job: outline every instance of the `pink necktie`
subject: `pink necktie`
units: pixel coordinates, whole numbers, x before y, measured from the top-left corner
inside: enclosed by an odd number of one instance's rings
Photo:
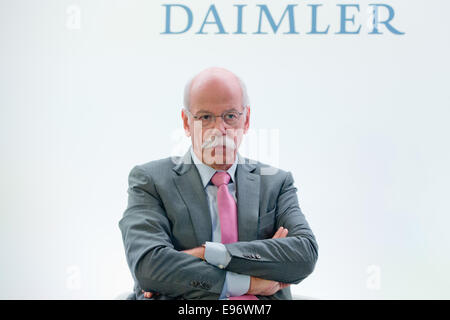
[[[226,244],[236,242],[238,241],[238,232],[237,209],[236,203],[233,197],[230,193],[227,186],[230,180],[230,175],[226,172],[216,172],[213,176],[211,180],[214,185],[218,187],[217,196],[217,202],[221,231],[221,243]],[[256,296],[252,295],[245,295],[241,296],[228,298],[231,300],[258,300]]]

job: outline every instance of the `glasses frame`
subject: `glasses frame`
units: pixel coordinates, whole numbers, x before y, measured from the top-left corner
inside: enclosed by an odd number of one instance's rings
[[[206,113],[212,117],[210,124],[211,122],[211,125],[215,123],[217,118],[218,117],[222,118],[222,121],[226,124],[230,126],[234,126],[232,125],[227,123],[224,117],[227,113],[234,112],[236,112],[239,116],[238,121],[240,120],[242,115],[244,114],[247,107],[248,106],[244,106],[244,108],[242,112],[236,111],[226,111],[224,112],[220,115],[216,115],[212,113]],[[195,115],[185,108],[183,108],[186,113],[190,116],[199,121],[203,121],[199,119],[200,117],[199,115]],[[203,127],[203,122],[202,125]]]

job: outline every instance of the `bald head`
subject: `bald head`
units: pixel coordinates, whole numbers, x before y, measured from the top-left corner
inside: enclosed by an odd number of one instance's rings
[[[184,107],[190,110],[192,106],[200,106],[208,104],[217,104],[221,105],[228,104],[233,107],[246,107],[249,103],[245,85],[240,78],[230,71],[223,68],[215,67],[211,67],[202,71],[191,79],[186,85],[184,95]]]

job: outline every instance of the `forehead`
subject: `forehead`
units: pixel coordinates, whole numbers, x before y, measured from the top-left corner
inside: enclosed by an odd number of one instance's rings
[[[242,107],[242,91],[239,83],[237,79],[232,77],[209,77],[209,78],[194,80],[190,92],[190,104],[192,112],[196,112],[201,110],[216,113],[224,112],[224,111],[232,109],[240,110]]]

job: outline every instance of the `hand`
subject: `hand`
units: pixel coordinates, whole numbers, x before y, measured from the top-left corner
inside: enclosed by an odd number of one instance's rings
[[[183,252],[191,255],[195,257],[199,258],[203,260],[205,260],[205,256],[204,258],[205,252],[205,247],[201,246],[200,247],[196,247],[191,249],[181,251]]]
[[[280,290],[290,286],[290,284],[283,283],[275,281],[263,279],[251,276],[250,279],[250,287],[247,293],[247,294],[254,295],[258,295],[267,296],[272,295],[279,291]]]
[[[143,289],[142,292],[143,294],[144,292],[144,298],[149,299],[153,297],[153,295],[159,295],[159,293],[147,292],[146,293]]]
[[[286,237],[288,233],[288,229],[284,228],[285,227],[280,227],[276,232],[272,238],[273,239],[281,238],[285,238]]]
[[[250,281],[250,286],[248,294],[257,295],[272,295],[281,289],[288,287],[291,284],[287,284],[269,280],[267,280],[251,276]],[[280,227],[276,232],[272,238],[273,239],[285,238],[288,233],[288,229],[284,228],[285,227]]]

